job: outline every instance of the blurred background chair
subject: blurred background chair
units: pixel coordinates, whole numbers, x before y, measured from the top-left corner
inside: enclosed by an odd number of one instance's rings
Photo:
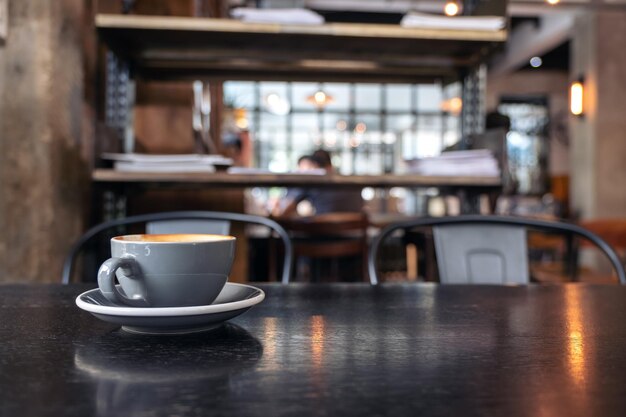
[[[560,222],[515,217],[470,215],[466,216],[430,218],[424,218],[393,224],[385,228],[372,242],[368,258],[368,266],[371,284],[379,283],[379,274],[377,268],[377,255],[383,241],[399,230],[404,232],[431,226],[434,239],[440,283],[517,284],[529,283],[530,279],[528,261],[527,230],[560,233],[571,239],[577,236],[588,240],[604,252],[615,270],[619,283],[626,284],[626,275],[617,253],[607,242],[585,228],[572,224]],[[572,279],[576,279],[575,267],[571,271]]]
[[[67,284],[72,281],[74,269],[77,259],[81,253],[94,248],[88,245],[95,241],[100,243],[95,249],[108,254],[96,259],[86,266],[85,270],[94,269],[90,275],[95,277],[97,269],[101,263],[110,256],[109,239],[113,235],[136,233],[142,233],[142,231],[128,230],[132,227],[144,225],[150,233],[193,233],[226,234],[229,229],[231,221],[266,226],[278,235],[283,242],[285,254],[281,278],[281,283],[288,283],[290,278],[293,255],[293,248],[289,236],[283,227],[271,219],[259,216],[235,213],[202,211],[177,211],[140,215],[107,221],[91,228],[75,243],[65,260],[62,275],[62,283]],[[105,239],[97,239],[105,234]],[[85,274],[81,274],[82,281]]]
[[[153,234],[187,233],[193,234],[195,233],[206,234],[211,234],[228,235],[230,232],[230,221],[220,220],[176,219],[178,220],[167,220],[148,222],[146,224],[146,234]]]
[[[565,282],[571,279],[582,282],[599,284],[616,283],[617,277],[611,273],[611,266],[607,264],[605,256],[598,256],[597,247],[586,240],[574,240],[568,237],[564,239],[560,236],[549,236],[536,233],[529,235],[529,248],[547,255],[548,261],[542,260],[530,264],[530,274],[537,282],[548,282],[552,283]],[[623,267],[626,260],[626,219],[587,219],[577,222],[577,224],[598,236],[610,245],[617,253]],[[559,262],[558,258],[563,258],[564,262]]]
[[[307,217],[282,218],[277,220],[288,232],[294,246],[294,261],[300,266],[299,277],[304,277],[308,275],[311,281],[367,281],[367,229],[369,224],[367,214],[360,212],[336,212]]]
[[[579,221],[577,224],[595,234],[601,238],[610,245],[617,253],[620,259],[622,266],[624,266],[626,261],[626,219],[592,219]],[[607,273],[605,267],[600,266],[599,270],[593,270],[583,265],[581,261],[585,254],[592,245],[585,241],[581,241],[580,244],[574,247],[576,257],[575,261],[577,278],[582,281],[596,283],[605,283],[614,281],[614,277]]]
[[[623,261],[626,256],[626,219],[595,219],[593,220],[585,220],[578,222],[580,226],[592,232],[600,237],[615,249],[622,260]]]

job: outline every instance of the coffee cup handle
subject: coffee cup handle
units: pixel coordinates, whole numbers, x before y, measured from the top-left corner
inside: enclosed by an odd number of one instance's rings
[[[115,283],[117,270],[122,269],[123,274],[130,279],[141,279],[142,275],[135,260],[131,258],[110,258],[101,265],[98,272],[98,283],[100,290],[105,297],[109,300],[116,303],[121,303],[135,307],[147,307],[149,305],[146,299],[140,296],[134,297],[129,297],[122,293],[117,287]]]

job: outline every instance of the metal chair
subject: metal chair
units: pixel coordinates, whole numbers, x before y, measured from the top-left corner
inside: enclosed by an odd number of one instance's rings
[[[293,249],[291,241],[285,229],[273,220],[259,216],[235,213],[202,211],[176,211],[132,216],[105,222],[91,228],[74,244],[65,260],[62,273],[62,283],[66,285],[70,282],[77,257],[87,243],[104,231],[121,226],[140,224],[144,223],[163,222],[169,227],[177,221],[194,221],[198,222],[205,221],[213,222],[218,221],[223,223],[238,222],[262,225],[272,229],[282,240],[285,247],[285,256],[281,281],[284,285],[289,282],[293,255]],[[170,227],[168,230],[173,231]]]
[[[378,277],[376,266],[376,256],[383,240],[396,231],[431,226],[433,230],[438,265],[441,283],[472,283],[489,284],[528,283],[529,279],[526,243],[526,229],[536,229],[583,237],[592,242],[605,253],[616,271],[620,284],[626,284],[626,275],[618,256],[611,246],[595,234],[577,225],[561,222],[548,221],[514,217],[470,215],[453,217],[425,218],[407,221],[390,225],[381,231],[371,244],[368,259],[368,266],[371,284],[378,284]]]

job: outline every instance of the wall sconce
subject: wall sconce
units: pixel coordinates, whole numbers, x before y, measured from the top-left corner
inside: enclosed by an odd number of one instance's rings
[[[445,15],[450,17],[458,15],[460,11],[460,7],[458,2],[456,1],[458,0],[448,0],[444,6],[444,13]]]
[[[584,96],[584,88],[583,81],[581,78],[580,80],[573,82],[570,87],[570,110],[573,115],[579,116],[583,116],[584,112],[583,102]]]

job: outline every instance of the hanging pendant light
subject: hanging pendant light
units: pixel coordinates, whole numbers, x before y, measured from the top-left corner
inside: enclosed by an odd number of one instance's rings
[[[333,97],[321,90],[319,90],[307,98],[307,102],[313,104],[319,108],[323,108],[334,101]]]

